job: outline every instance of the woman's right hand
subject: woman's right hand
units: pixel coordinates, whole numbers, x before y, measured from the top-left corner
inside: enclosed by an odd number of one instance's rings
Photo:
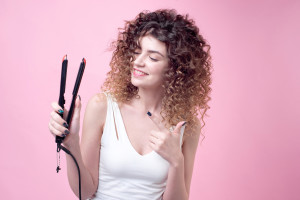
[[[55,136],[65,137],[64,141],[63,139],[63,144],[67,146],[71,144],[74,139],[79,139],[80,121],[81,100],[79,96],[78,95],[76,99],[75,106],[73,116],[71,120],[71,125],[67,124],[66,119],[68,114],[68,110],[64,109],[63,114],[63,119],[58,113],[62,111],[62,108],[59,106],[57,102],[53,102],[51,105],[53,109],[53,110],[50,114],[49,127],[50,133]]]

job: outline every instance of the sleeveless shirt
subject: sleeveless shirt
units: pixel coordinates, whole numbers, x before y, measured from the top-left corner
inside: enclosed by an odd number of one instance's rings
[[[119,107],[113,96],[108,93],[105,93],[107,100],[107,113],[103,133],[101,140],[99,170],[99,179],[98,188],[93,199],[102,200],[161,200],[166,187],[169,164],[167,161],[154,151],[144,155],[139,154],[133,147],[127,135]],[[181,128],[180,146],[181,146],[184,131],[184,127]]]

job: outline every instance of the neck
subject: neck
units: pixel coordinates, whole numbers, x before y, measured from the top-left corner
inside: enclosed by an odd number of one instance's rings
[[[163,94],[163,90],[146,90],[142,88],[139,88],[138,94],[140,97],[139,99],[135,99],[135,103],[136,107],[142,111],[142,112],[146,113],[149,111],[152,113],[160,113],[161,109]]]

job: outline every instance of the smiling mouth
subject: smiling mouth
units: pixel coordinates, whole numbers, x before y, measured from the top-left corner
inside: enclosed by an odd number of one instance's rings
[[[133,69],[133,71],[134,75],[141,76],[148,75],[148,74],[143,72],[136,69]]]

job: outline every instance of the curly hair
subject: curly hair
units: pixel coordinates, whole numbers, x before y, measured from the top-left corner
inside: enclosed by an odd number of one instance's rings
[[[194,21],[186,15],[180,15],[174,10],[168,10],[164,9],[153,12],[146,11],[142,12],[132,21],[126,21],[124,29],[120,29],[117,41],[112,43],[112,47],[115,49],[110,64],[111,68],[103,85],[102,90],[111,92],[118,102],[124,102],[129,101],[133,98],[139,98],[138,93],[138,88],[131,83],[131,78],[132,62],[134,59],[134,52],[139,46],[139,39],[145,35],[149,34],[165,44],[167,49],[167,54],[169,61],[169,66],[164,76],[165,80],[163,86],[164,92],[164,96],[162,100],[162,109],[160,114],[165,122],[172,126],[176,125],[180,121],[186,121],[188,124],[187,128],[191,129],[195,128],[198,114],[201,114],[202,123],[201,130],[205,124],[204,119],[205,112],[209,109],[208,102],[211,98],[210,96],[211,88],[211,73],[212,67],[211,63],[210,48],[205,39],[199,34],[199,30]]]

